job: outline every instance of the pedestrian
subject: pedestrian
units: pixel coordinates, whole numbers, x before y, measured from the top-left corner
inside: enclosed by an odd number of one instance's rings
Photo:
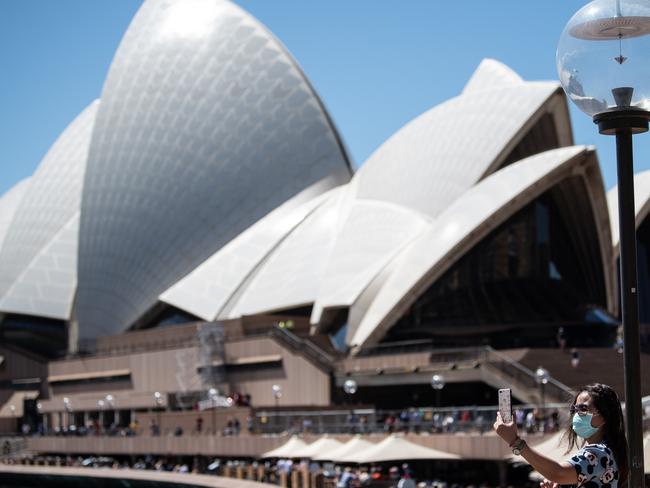
[[[416,484],[412,477],[408,464],[402,464],[402,475],[400,479],[397,484],[397,488],[416,488]]]
[[[617,488],[624,485],[627,478],[628,468],[627,447],[622,410],[617,394],[611,387],[603,384],[595,383],[579,389],[570,406],[571,422],[566,434],[568,441],[568,452],[578,445],[578,437],[583,438],[582,446],[570,459],[560,462],[547,458],[529,446],[518,435],[516,424],[503,422],[498,412],[494,428],[498,435],[512,448],[513,454],[520,455],[537,471],[546,478],[540,484],[540,488],[558,488],[562,485],[569,484],[579,487],[608,488]]]

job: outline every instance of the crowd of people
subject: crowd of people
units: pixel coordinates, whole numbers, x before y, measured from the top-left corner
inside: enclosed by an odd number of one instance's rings
[[[440,433],[477,432],[482,434],[490,430],[496,411],[480,409],[457,409],[438,411],[427,409],[410,408],[395,412],[377,412],[371,416],[351,411],[337,423],[336,420],[325,421],[309,416],[296,417],[278,423],[290,426],[286,429],[289,434],[347,433],[358,434],[381,433]],[[537,408],[515,408],[513,413],[519,428],[529,433],[553,433],[559,430],[562,424],[558,408],[541,409]],[[271,432],[278,427],[271,421],[267,430]],[[260,431],[265,432],[263,419]]]

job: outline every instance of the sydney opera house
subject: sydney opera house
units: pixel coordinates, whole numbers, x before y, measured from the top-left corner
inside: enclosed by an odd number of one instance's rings
[[[447,383],[439,405],[494,405],[496,386],[510,385],[517,402],[538,403],[539,388],[530,372],[542,364],[553,377],[546,390],[547,399],[557,400],[598,369],[601,380],[622,387],[622,362],[614,346],[618,338],[617,200],[605,190],[595,149],[574,144],[565,95],[557,82],[527,81],[496,60],[485,59],[455,97],[421,114],[392,135],[355,172],[344,142],[324,104],[295,60],[275,36],[237,5],[225,0],[146,0],[125,33],[108,72],[101,94],[63,131],[33,174],[0,198],[0,432],[27,426],[56,430],[98,419],[105,425],[157,422],[163,427],[194,426],[197,405],[219,425],[231,416],[256,417],[261,409],[332,409],[350,402],[373,409],[432,405],[431,374],[444,374]],[[636,175],[641,319],[650,322],[650,173]],[[177,444],[175,449],[186,454],[194,449],[240,455],[275,446],[273,438],[222,444],[209,437],[204,445]],[[43,436],[33,440],[33,449],[43,452],[98,452],[80,440]],[[211,388],[226,396],[242,395],[248,404],[216,409]],[[649,367],[650,330],[643,325],[644,368]],[[341,388],[351,378],[358,386],[353,398]],[[579,353],[583,367],[570,367],[570,355]],[[148,443],[147,452],[173,449]],[[105,453],[123,449],[106,444]]]

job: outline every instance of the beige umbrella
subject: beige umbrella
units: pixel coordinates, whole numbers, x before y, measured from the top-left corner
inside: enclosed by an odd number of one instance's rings
[[[323,461],[346,462],[351,456],[365,451],[376,444],[363,439],[360,435],[356,435],[346,443],[331,451],[323,451],[323,453],[317,457],[312,458],[317,461]]]
[[[262,458],[290,458],[299,457],[292,454],[296,451],[303,449],[308,446],[308,445],[297,436],[292,436],[286,443],[279,447],[265,453],[260,456]]]
[[[650,434],[647,434],[644,440],[644,470],[645,474],[650,474]]]
[[[349,462],[363,464],[377,462],[391,461],[410,460],[441,459],[461,459],[458,455],[453,454],[426,447],[410,442],[403,437],[394,434],[387,437],[379,443],[369,448],[365,451],[350,455],[347,460]]]
[[[326,435],[301,449],[294,449],[292,457],[301,458],[313,458],[327,452],[330,452],[339,448],[343,445],[341,442]]]
[[[567,445],[566,442],[561,442],[565,432],[557,432],[550,437],[536,444],[533,444],[531,439],[526,439],[533,449],[546,457],[557,461],[569,458],[571,456],[578,450],[578,447],[574,447],[569,453],[565,454]],[[522,462],[522,458],[513,454],[508,454],[506,460],[517,463]]]

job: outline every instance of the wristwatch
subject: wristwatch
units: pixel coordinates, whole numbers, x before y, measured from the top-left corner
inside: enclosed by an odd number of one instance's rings
[[[520,455],[523,450],[527,445],[526,441],[525,440],[518,437],[517,437],[513,443],[510,446],[514,455]]]

